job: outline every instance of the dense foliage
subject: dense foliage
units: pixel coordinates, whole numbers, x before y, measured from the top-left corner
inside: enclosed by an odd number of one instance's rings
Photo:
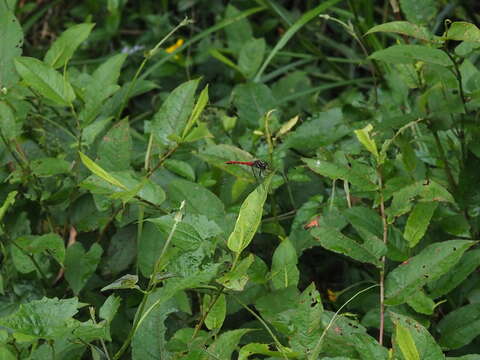
[[[475,248],[480,230],[480,137],[479,6],[475,1],[419,0],[352,0],[290,1],[286,0],[34,1],[0,0],[0,228],[1,248],[0,299],[0,358],[5,359],[385,359],[480,359],[480,275],[475,271],[480,262],[480,250]],[[265,170],[225,162],[263,160],[271,165]]]

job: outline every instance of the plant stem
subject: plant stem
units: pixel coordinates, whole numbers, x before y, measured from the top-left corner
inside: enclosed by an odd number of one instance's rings
[[[381,259],[380,280],[380,317],[379,340],[379,344],[383,346],[384,326],[385,306],[384,301],[384,297],[385,291],[384,286],[386,262],[386,258],[384,254]],[[383,183],[381,169],[380,167],[378,171],[378,176],[380,191],[380,211],[382,220],[383,230],[383,241],[386,246],[388,242],[388,225],[386,217],[385,210],[383,190]]]

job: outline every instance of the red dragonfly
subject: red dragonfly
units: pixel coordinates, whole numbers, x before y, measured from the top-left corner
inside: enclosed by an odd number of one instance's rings
[[[226,164],[236,164],[250,166],[252,170],[254,177],[257,178],[257,176],[254,169],[257,169],[259,173],[258,173],[260,176],[260,178],[264,171],[268,169],[268,163],[264,161],[260,160],[256,160],[252,161],[227,161]]]

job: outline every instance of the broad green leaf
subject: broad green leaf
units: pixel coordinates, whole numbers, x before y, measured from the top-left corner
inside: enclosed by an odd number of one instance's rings
[[[252,39],[244,43],[240,51],[238,62],[238,66],[245,78],[250,79],[254,76],[261,64],[264,56],[266,45],[265,41],[262,37],[261,39]]]
[[[311,234],[320,242],[321,246],[328,250],[348,256],[358,261],[370,263],[377,266],[381,265],[380,260],[381,254],[376,251],[372,251],[372,247],[365,243],[361,243],[342,234],[339,230],[324,223],[320,226],[312,229]]]
[[[269,111],[275,108],[277,103],[271,92],[270,88],[263,84],[251,82],[247,82],[249,83],[236,85],[232,93],[233,103],[237,109],[240,120],[242,123],[251,128],[258,128],[260,119]]]
[[[237,53],[238,53],[243,45],[248,41],[253,38],[253,33],[250,22],[246,19],[242,18],[226,26],[225,29],[226,36],[229,49]],[[240,11],[230,3],[229,4],[226,9],[225,16],[226,19],[232,19],[237,17],[241,15],[241,11]]]
[[[101,307],[100,308],[99,313],[99,317],[102,319],[106,320],[107,322],[111,322],[115,316],[120,306],[121,302],[121,297],[111,294],[105,301]]]
[[[14,109],[7,103],[3,101],[0,101],[0,133],[8,140],[12,140],[18,137],[21,133],[22,128],[22,124],[15,115]]]
[[[429,296],[435,299],[450,292],[458,286],[471,274],[480,266],[480,249],[477,249],[465,252],[461,259],[452,269],[437,280],[428,283]]]
[[[52,257],[56,260],[58,264],[63,264],[65,257],[65,247],[63,239],[59,235],[51,233],[40,236],[28,235],[23,236],[16,239],[15,242],[18,246],[12,246],[13,261],[18,270],[25,273],[35,270],[36,268],[29,255],[44,254]]]
[[[248,271],[254,260],[253,254],[249,254],[248,256],[243,259],[231,270],[216,280],[218,283],[222,284],[225,288],[236,291],[240,291],[244,290],[245,286],[249,280]]]
[[[480,30],[478,27],[471,23],[460,21],[451,23],[444,35],[444,38],[447,40],[466,41],[471,42],[480,42]]]
[[[426,24],[434,20],[437,14],[437,4],[436,0],[423,0],[420,2],[416,0],[400,0],[400,6],[402,11],[405,15],[407,20],[410,22],[418,24]]]
[[[382,220],[379,214],[374,210],[370,208],[363,206],[354,206],[343,211],[342,214],[350,223],[356,230],[362,229],[366,230],[370,233],[380,238],[383,236],[383,227]]]
[[[156,307],[152,309],[135,333],[132,343],[132,360],[161,360],[171,358],[166,348],[165,333],[167,329],[165,322],[169,314],[179,311],[180,309],[176,301],[172,298],[174,294],[170,295],[164,288],[158,288],[147,298],[146,307],[147,309],[157,302],[160,302]]]
[[[192,112],[194,104],[194,97],[199,81],[200,80],[192,80],[184,83],[179,86],[171,92],[156,114],[155,114],[151,124],[151,130],[155,139],[161,147],[167,147],[172,145],[172,141],[168,137],[174,135],[180,136],[184,130],[187,123],[188,119]]]
[[[231,359],[233,354],[234,350],[236,350],[241,339],[244,335],[253,329],[237,329],[224,332],[208,347],[208,353],[213,355],[218,359]]]
[[[185,208],[188,214],[194,214],[206,216],[208,220],[212,220],[223,229],[225,222],[225,212],[224,205],[216,195],[204,187],[196,183],[181,179],[166,182],[165,190],[167,194],[168,204],[172,207],[179,207],[182,201],[186,200],[186,204]]]
[[[389,305],[398,305],[404,303],[417,291],[430,281],[434,280],[445,274],[459,261],[463,254],[468,248],[476,243],[475,241],[459,240],[450,240],[429,245],[417,255],[411,258],[405,263],[399,265],[387,275],[385,284],[386,290],[386,303]]]
[[[130,163],[133,151],[132,150],[133,147],[128,120],[124,119],[113,126],[103,138],[99,145],[97,155],[99,159],[95,162],[106,171],[121,171],[130,169]]]
[[[441,346],[447,349],[458,349],[468,344],[480,334],[480,303],[474,303],[463,306],[456,309],[444,316],[438,325],[438,330],[441,335],[439,342]]]
[[[419,61],[448,67],[453,65],[451,61],[445,53],[438,49],[420,45],[394,45],[384,49],[376,51],[368,58],[389,63],[400,64],[408,64]]]
[[[0,39],[2,39],[0,42],[0,89],[9,88],[17,81],[18,77],[14,69],[14,65],[13,61],[15,57],[20,56],[22,52],[23,38],[23,33],[22,28],[15,16],[13,12],[13,7],[9,8],[6,1],[0,1]]]
[[[4,360],[17,360],[18,358],[12,351],[14,350],[10,349],[9,348],[7,345],[0,345],[0,358]]]
[[[193,142],[203,139],[209,138],[213,138],[214,137],[210,131],[206,123],[204,122],[197,122],[197,126],[192,129],[186,136],[186,137],[181,141],[186,143]]]
[[[273,289],[280,289],[298,285],[300,274],[297,265],[298,260],[295,248],[288,238],[281,242],[275,251],[272,258],[271,279],[273,285]]]
[[[435,303],[430,297],[425,294],[423,290],[419,290],[421,291],[417,291],[408,299],[407,304],[411,307],[418,313],[428,315],[432,315],[435,307]]]
[[[211,302],[211,297],[207,295],[203,297],[204,299],[203,305],[204,311],[210,310],[205,318],[205,323],[206,327],[210,330],[217,329],[221,328],[225,319],[226,313],[226,299],[225,294],[220,294],[220,295],[215,302],[209,309],[210,300]]]
[[[86,155],[81,152],[79,152],[80,157],[82,162],[91,172],[107,182],[122,189],[127,190],[128,190],[127,187],[120,182],[116,179],[110,174],[92,160]]]
[[[37,59],[29,57],[18,57],[14,59],[16,70],[25,82],[42,96],[61,106],[69,106],[75,98],[75,94],[72,87],[66,78],[51,67]]]
[[[120,273],[127,270],[136,258],[137,246],[137,241],[136,237],[137,233],[137,229],[132,226],[119,228],[116,233],[110,239],[107,252],[106,257],[102,263],[102,268],[101,272],[103,276],[108,277],[116,276]]]
[[[377,189],[377,185],[368,178],[363,174],[352,169],[346,166],[340,165],[326,161],[318,159],[302,158],[309,168],[320,175],[325,176],[333,180],[340,179],[348,182],[357,187],[361,190],[366,191],[373,191]]]
[[[82,244],[77,242],[67,248],[65,262],[65,277],[74,293],[77,294],[80,292],[96,269],[103,253],[101,246],[95,243],[91,246],[88,252],[86,252]]]
[[[405,228],[403,236],[408,242],[411,248],[415,247],[425,234],[427,230],[434,213],[438,205],[438,202],[420,202],[415,205],[412,211],[409,215]]]
[[[392,21],[394,22],[389,22],[375,26],[368,30],[365,34],[366,35],[377,32],[387,32],[396,33],[404,35],[409,36],[422,40],[427,41],[431,41],[433,38],[433,36],[425,27],[414,24],[407,21]]]
[[[77,298],[66,299],[50,298],[45,298],[21,304],[16,312],[6,317],[0,318],[0,325],[5,327],[16,334],[16,336],[23,336],[38,339],[58,340],[60,338],[66,338],[71,340],[78,339],[89,342],[95,339],[105,339],[105,331],[104,324],[95,324],[91,321],[81,322],[73,318],[81,306]]]
[[[294,148],[301,152],[310,151],[314,151],[320,147],[333,144],[352,132],[345,120],[342,110],[337,107],[327,111],[319,112],[307,119],[295,129],[295,131],[291,132],[286,136],[285,141],[286,145]]]
[[[104,291],[118,289],[139,289],[139,286],[137,284],[138,280],[138,276],[136,275],[126,274],[113,282],[102,288],[101,291]]]
[[[367,126],[362,129],[353,131],[356,135],[358,140],[362,143],[369,152],[373,154],[377,162],[379,161],[379,155],[377,147],[375,141],[371,138],[369,133],[373,130],[373,126],[369,123]]]
[[[282,348],[282,351],[275,351],[270,349],[272,348],[269,344],[265,344],[252,342],[243,346],[240,350],[238,360],[246,360],[251,356],[255,354],[259,354],[269,356],[276,358],[285,358],[283,357],[292,358],[297,358],[300,354],[294,352],[290,349],[285,347]]]
[[[95,24],[91,23],[80,23],[72,26],[62,33],[55,41],[45,55],[44,62],[56,69],[64,66],[72,57],[75,51],[89,35]]]
[[[268,192],[273,173],[272,173],[253,191],[249,195],[242,204],[234,229],[230,235],[227,242],[227,247],[238,255],[247,247],[253,238],[260,224],[262,218],[263,208]]]
[[[164,163],[165,168],[172,172],[185,178],[191,181],[195,181],[195,172],[192,166],[188,163],[187,162],[173,159],[167,159]]]
[[[251,154],[239,148],[225,144],[219,144],[217,145],[212,145],[207,147],[197,155],[201,159],[209,164],[218,168],[246,182],[254,182],[255,180],[251,170],[241,166],[233,166],[224,162],[232,160],[235,161],[253,161],[254,159]]]
[[[389,224],[393,222],[395,218],[407,213],[411,210],[415,198],[418,197],[427,202],[448,202],[455,203],[453,196],[442,186],[430,179],[427,183],[421,181],[408,185],[393,193],[393,199],[390,206],[387,210],[388,220]]]
[[[208,90],[208,84],[201,92],[199,96],[191,114],[184,128],[182,133],[182,137],[185,138],[189,134],[190,130],[194,125],[198,123],[198,120],[205,107],[208,103],[209,99]]]
[[[83,125],[88,125],[101,113],[103,104],[107,99],[118,91],[121,87],[117,84],[122,66],[127,56],[126,54],[118,54],[111,57],[99,66],[92,75],[88,84],[87,84],[83,95],[85,99],[85,106],[79,115]]]
[[[399,324],[410,333],[413,340],[420,360],[435,360],[444,359],[444,355],[440,347],[426,328],[412,318],[390,311],[388,313],[391,319],[394,324]]]
[[[407,328],[403,327],[402,323],[396,323],[395,328],[395,338],[398,345],[405,359],[412,360],[420,360],[420,357],[414,341],[412,335]]]
[[[13,191],[9,192],[1,207],[0,208],[0,223],[8,210],[10,206],[14,204],[15,202],[15,198],[18,193],[18,191]]]
[[[61,174],[68,173],[71,167],[70,163],[62,159],[56,158],[40,158],[32,161],[30,164],[32,170],[37,176],[42,177],[47,177],[56,175]]]

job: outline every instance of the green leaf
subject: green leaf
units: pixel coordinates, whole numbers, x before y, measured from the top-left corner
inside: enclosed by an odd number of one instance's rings
[[[234,330],[227,331],[221,334],[208,348],[208,353],[211,354],[217,359],[232,359],[232,354],[237,347],[241,339],[244,335],[253,329],[238,329]]]
[[[387,32],[396,33],[408,36],[422,40],[427,41],[433,41],[433,36],[425,27],[414,24],[407,21],[392,21],[394,22],[389,22],[375,26],[368,30],[365,34],[366,35],[377,32]]]
[[[456,22],[453,22],[448,28],[444,35],[445,40],[467,41],[470,42],[480,42],[480,30],[478,27],[471,23],[460,21]]]
[[[170,295],[162,288],[156,290],[148,297],[145,305],[147,309],[157,302],[160,303],[149,312],[148,316],[141,324],[136,331],[132,343],[132,354],[131,358],[134,360],[161,360],[171,358],[166,348],[165,333],[167,329],[165,322],[169,314],[176,312],[180,310],[178,304],[171,297],[175,294]],[[169,296],[164,299],[161,298]]]
[[[138,280],[138,276],[136,275],[126,274],[113,282],[102,288],[101,291],[104,291],[118,289],[140,289],[138,285],[137,284]]]
[[[247,247],[253,238],[260,224],[262,218],[263,208],[268,192],[273,173],[272,173],[252,192],[248,196],[243,203],[240,209],[239,215],[236,222],[235,227],[228,239],[227,244],[228,248],[238,255]]]
[[[100,308],[99,313],[99,317],[102,319],[106,320],[108,322],[112,322],[112,321],[116,314],[120,306],[122,299],[118,296],[113,295],[115,294],[111,294],[105,301],[101,307]]]
[[[196,183],[181,179],[177,179],[168,182],[165,189],[167,196],[168,202],[171,207],[179,207],[182,201],[186,200],[186,206],[185,206],[187,213],[192,214],[205,215],[208,219],[213,221],[222,228],[225,223],[225,212],[224,205],[216,195],[204,187]]]
[[[421,360],[417,349],[415,343],[411,334],[407,328],[403,327],[401,323],[396,323],[395,330],[395,338],[398,345],[405,359],[412,360]]]
[[[31,161],[30,165],[32,170],[34,174],[40,177],[47,177],[67,173],[70,171],[71,165],[70,163],[62,159],[56,158],[39,158]]]
[[[269,111],[275,108],[277,103],[271,92],[270,88],[263,84],[251,82],[247,82],[249,83],[236,85],[232,93],[233,103],[237,109],[241,122],[252,128],[258,128],[260,119]]]
[[[444,359],[444,355],[440,347],[426,328],[412,318],[390,311],[388,313],[391,319],[394,324],[399,324],[408,331],[411,336],[420,359],[423,360],[433,360]]]
[[[95,271],[103,253],[101,246],[95,243],[91,246],[88,252],[85,252],[83,245],[77,242],[67,248],[65,262],[65,277],[69,284],[75,294],[78,294],[86,284],[90,277]]]
[[[272,259],[271,278],[273,286],[273,289],[280,289],[298,285],[300,274],[296,265],[298,261],[295,248],[287,238],[281,242],[274,252]]]
[[[243,259],[231,270],[225,274],[221,277],[217,279],[217,282],[223,285],[225,288],[236,291],[240,291],[244,290],[245,286],[249,280],[248,271],[254,260],[253,254],[249,254],[248,256]]]
[[[205,323],[206,327],[210,330],[217,329],[221,328],[225,319],[226,313],[226,299],[225,294],[221,294],[217,299],[214,304],[210,309],[205,319]],[[209,305],[211,300],[210,296],[206,295],[204,298],[204,308],[206,312],[209,308]]]
[[[385,49],[379,50],[370,55],[369,58],[389,63],[400,64],[410,64],[413,62],[420,61],[432,64],[440,65],[446,67],[452,66],[453,64],[447,55],[442,50],[420,45],[394,45]]]
[[[18,77],[14,69],[14,58],[21,55],[23,42],[23,33],[22,28],[15,16],[12,10],[14,8],[9,8],[6,1],[0,1],[0,38],[2,39],[0,43],[0,89],[9,88],[17,81]]]
[[[305,25],[309,22],[328,9],[333,6],[342,0],[328,0],[323,2],[319,5],[305,13],[292,25],[289,28],[275,46],[268,56],[255,77],[254,81],[258,82],[266,68],[273,58],[288,42],[294,35],[297,32]]]
[[[476,303],[463,306],[456,309],[444,316],[438,325],[438,330],[441,335],[439,342],[441,346],[447,349],[458,349],[472,342],[480,333],[480,304]]]
[[[246,19],[242,18],[230,24],[225,27],[225,31],[227,38],[228,48],[237,53],[238,53],[243,45],[253,37],[253,33],[250,22]],[[243,14],[239,10],[230,3],[229,3],[226,9],[225,16],[226,19],[224,21],[228,19],[233,19]]]
[[[435,303],[430,297],[425,294],[423,290],[415,292],[408,300],[407,304],[411,307],[418,313],[428,315],[432,315],[435,307]]]
[[[118,54],[111,57],[99,66],[94,72],[88,84],[85,89],[84,95],[85,99],[85,106],[79,115],[83,125],[88,125],[99,115],[102,110],[102,105],[106,100],[121,88],[117,84],[122,66],[127,56],[126,54]],[[93,125],[99,121],[97,121],[91,125]]]
[[[18,137],[22,132],[22,124],[14,114],[14,109],[8,104],[6,102],[0,101],[0,131],[3,136],[8,140],[12,140]]]
[[[118,274],[128,269],[135,259],[137,250],[136,228],[131,226],[118,229],[117,231],[110,240],[107,252],[106,257],[102,263],[102,275],[110,277]]]
[[[191,114],[183,130],[182,135],[183,138],[186,138],[189,133],[191,128],[196,124],[198,123],[198,120],[205,107],[208,103],[209,99],[208,90],[208,84],[202,91],[199,96]]]
[[[377,162],[379,162],[379,155],[377,147],[375,141],[371,138],[369,133],[373,130],[373,126],[369,123],[367,126],[362,129],[354,131],[358,139],[365,147],[368,151],[374,155]]]
[[[191,165],[187,162],[173,159],[167,159],[164,163],[165,168],[172,172],[185,178],[191,181],[195,181],[195,172]]]
[[[73,317],[81,306],[76,298],[67,299],[49,298],[45,298],[21,304],[16,312],[6,317],[0,318],[0,325],[5,327],[14,332],[18,336],[25,336],[36,339],[42,339],[57,340],[60,338],[66,338],[71,340],[78,339],[88,342],[97,339],[105,338],[105,330],[104,325],[96,325],[92,321],[82,322],[74,319]]]
[[[130,169],[130,165],[133,145],[130,135],[130,127],[127,119],[124,119],[113,126],[103,138],[99,145],[97,155],[98,157],[97,164],[107,171],[121,171]]]
[[[55,41],[45,55],[44,62],[56,69],[56,68],[63,67],[72,57],[75,51],[86,39],[89,35],[95,24],[91,23],[80,23],[72,26],[61,34]]]
[[[437,5],[438,3],[434,0],[424,0],[420,2],[415,0],[400,0],[400,6],[402,11],[405,15],[408,21],[413,23],[420,24],[426,24],[434,20],[437,14]]]
[[[351,132],[350,128],[348,127],[341,109],[337,107],[323,112],[319,112],[307,119],[295,129],[295,131],[289,133],[286,137],[285,142],[287,146],[292,147],[303,153],[305,151],[314,151],[320,147],[333,144]]]
[[[276,358],[280,358],[284,357],[291,358],[297,358],[300,354],[294,352],[290,349],[282,346],[282,351],[277,351],[271,350],[271,346],[269,344],[265,344],[253,342],[243,346],[240,350],[238,360],[244,360],[248,359],[251,355],[255,354],[259,354],[269,356]]]
[[[380,248],[381,252],[377,252],[377,249],[373,249],[367,242],[360,243],[344,235],[339,230],[324,223],[320,226],[312,229],[311,234],[313,236],[320,242],[321,246],[328,250],[348,256],[358,261],[370,263],[381,267],[380,257],[381,259],[381,253],[385,251]]]
[[[65,254],[65,246],[62,238],[56,234],[51,233],[40,236],[27,235],[20,237],[15,240],[16,246],[12,246],[12,250],[13,260],[16,267],[20,272],[27,273],[36,269],[35,265],[27,254],[32,255],[44,254],[52,257],[60,264],[64,264]]]
[[[409,215],[405,228],[403,236],[408,241],[410,249],[411,248],[415,247],[425,234],[435,211],[438,205],[438,202],[420,202],[415,205],[412,211]]]
[[[69,106],[75,98],[75,94],[71,85],[62,75],[49,66],[35,58],[27,57],[18,57],[14,59],[16,70],[25,82],[42,96],[61,106]]]
[[[169,140],[169,136],[174,135],[181,136],[187,123],[187,121],[192,112],[194,104],[194,95],[199,82],[199,80],[192,80],[184,83],[179,86],[171,92],[156,114],[155,114],[151,124],[151,130],[155,139],[160,146],[167,147],[171,145],[173,141]]]
[[[477,249],[465,252],[461,259],[452,269],[452,270],[445,274],[437,280],[428,283],[429,296],[435,299],[449,293],[462,283],[462,282],[480,266],[480,249]]]
[[[475,241],[459,240],[451,240],[429,245],[417,255],[397,267],[387,275],[385,284],[386,290],[386,303],[389,305],[398,305],[404,303],[417,291],[427,283],[438,278],[446,273],[459,261],[463,254],[468,248],[476,243]]]
[[[10,206],[14,204],[15,202],[15,198],[18,193],[18,191],[13,191],[9,192],[1,207],[0,208],[0,223],[8,210]]]
[[[120,182],[116,179],[110,174],[98,165],[86,155],[81,152],[79,152],[80,157],[82,162],[91,172],[107,182],[122,189],[127,190],[128,190],[127,187]]]
[[[333,180],[340,179],[348,182],[357,187],[361,190],[366,191],[373,191],[377,189],[377,185],[374,183],[362,173],[358,172],[353,169],[346,166],[340,165],[326,161],[318,159],[302,158],[309,168],[320,175],[325,176]]]
[[[244,43],[240,51],[238,62],[238,66],[245,78],[250,79],[254,76],[261,64],[263,59],[266,47],[265,39],[261,38],[262,39],[252,39]]]

